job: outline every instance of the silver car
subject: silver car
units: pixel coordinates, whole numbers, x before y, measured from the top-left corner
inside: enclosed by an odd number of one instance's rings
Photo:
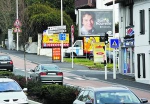
[[[143,98],[141,98],[141,99],[136,96],[130,89],[124,86],[115,85],[115,86],[106,87],[102,87],[98,88],[89,87],[82,89],[78,96],[73,103],[74,104],[140,104],[147,103],[148,101],[147,99]]]
[[[63,73],[62,71],[57,65],[53,64],[39,64],[39,65],[35,67],[36,68],[29,70],[31,71],[30,76],[31,79],[35,81],[42,81],[40,82],[48,84],[51,83],[57,83],[61,85],[63,85]]]
[[[27,88],[22,89],[18,83],[14,80],[9,78],[0,78],[0,104],[28,104],[28,99],[25,93],[27,90]]]

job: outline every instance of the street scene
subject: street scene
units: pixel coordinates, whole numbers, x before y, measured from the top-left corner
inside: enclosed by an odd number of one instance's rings
[[[149,65],[150,59],[149,55],[150,41],[150,30],[149,21],[150,15],[149,0],[71,0],[13,0],[10,4],[10,0],[0,2],[1,21],[0,19],[0,99],[0,104],[145,104],[150,103],[150,77]]]

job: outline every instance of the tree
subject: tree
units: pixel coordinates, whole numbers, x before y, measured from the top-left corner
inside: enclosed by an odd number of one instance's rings
[[[24,14],[28,14],[29,18],[29,23],[28,23],[31,30],[30,29],[30,34],[32,34],[34,40],[38,39],[37,38],[37,34],[39,33],[43,33],[42,32],[47,29],[48,26],[59,26],[61,23],[61,15],[60,10],[52,8],[48,5],[38,4],[34,4],[30,6],[26,9],[27,10],[24,12],[28,12]],[[67,32],[71,33],[70,32],[70,27],[73,23],[73,22],[69,15],[68,15],[64,12],[63,11],[64,16],[63,14],[63,24],[66,25],[67,29]]]

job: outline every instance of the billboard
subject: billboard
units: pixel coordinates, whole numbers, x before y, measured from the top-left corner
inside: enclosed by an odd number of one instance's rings
[[[112,33],[113,29],[113,11],[108,9],[107,10],[105,9],[106,10],[102,9],[79,9],[79,23],[78,21],[79,25],[79,36],[104,36],[105,32],[109,32]]]
[[[45,48],[59,47],[61,46],[61,40],[59,40],[59,33],[48,34],[47,32],[43,32],[42,37],[42,47]],[[63,41],[63,47],[69,47],[69,35],[70,34],[66,33],[66,40]]]

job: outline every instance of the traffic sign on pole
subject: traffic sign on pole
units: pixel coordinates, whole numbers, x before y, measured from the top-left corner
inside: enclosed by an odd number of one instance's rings
[[[72,45],[74,42],[74,25],[71,25],[71,33]]]
[[[59,36],[59,40],[64,41],[62,40],[66,40],[66,34],[64,33],[60,33]]]
[[[16,27],[20,27],[22,25],[20,21],[17,19],[16,20],[14,23],[15,28]]]

